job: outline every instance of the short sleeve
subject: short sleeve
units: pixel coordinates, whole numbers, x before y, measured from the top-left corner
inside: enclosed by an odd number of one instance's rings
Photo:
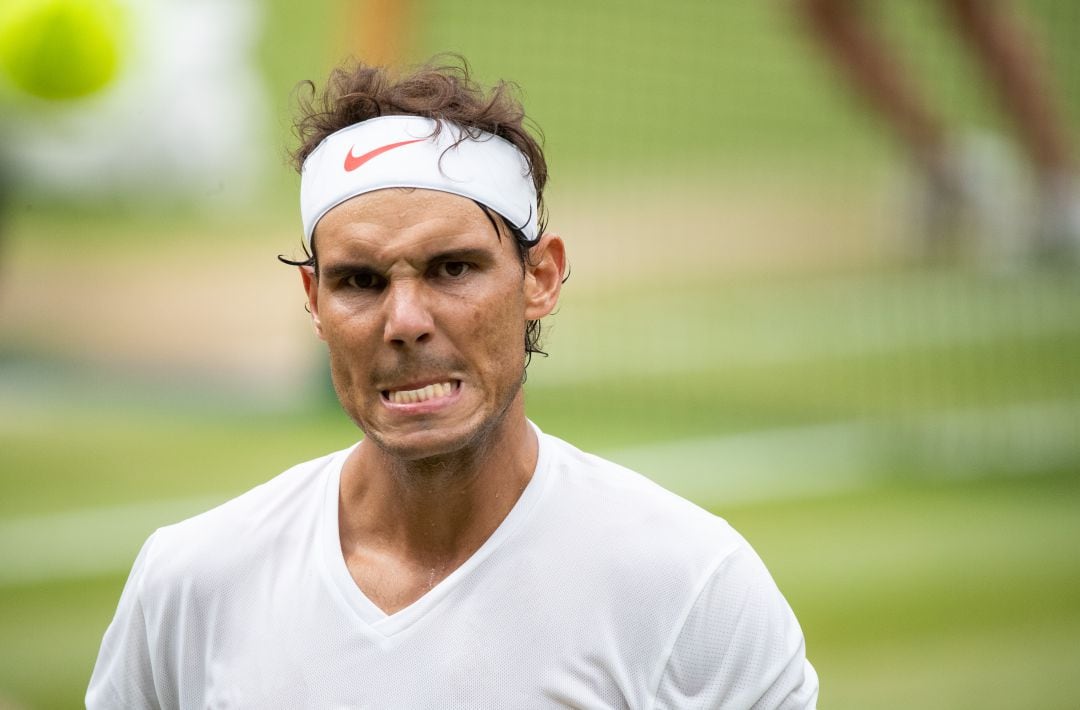
[[[144,545],[136,559],[121,596],[116,613],[105,633],[85,699],[88,710],[115,708],[159,709],[152,672],[151,653],[141,595],[142,581],[146,573],[147,559],[155,537],[151,536]]]
[[[817,706],[818,677],[806,658],[803,634],[793,613],[758,556],[745,542],[725,558],[707,581],[678,633],[657,687],[655,708],[702,708],[732,710],[811,710]]]

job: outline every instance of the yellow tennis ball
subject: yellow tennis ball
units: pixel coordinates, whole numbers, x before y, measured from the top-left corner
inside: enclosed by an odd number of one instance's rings
[[[123,35],[123,11],[113,0],[0,0],[0,66],[10,83],[29,94],[46,99],[70,99],[92,94],[107,85],[118,73]]]

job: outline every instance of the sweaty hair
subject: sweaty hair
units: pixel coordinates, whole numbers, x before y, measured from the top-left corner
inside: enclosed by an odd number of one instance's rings
[[[462,57],[451,57],[452,63],[429,62],[405,74],[395,75],[385,68],[360,64],[340,67],[331,72],[324,90],[320,93],[312,81],[301,82],[296,93],[298,113],[294,129],[300,144],[291,154],[296,171],[301,172],[305,160],[327,136],[351,125],[381,116],[394,115],[413,115],[452,122],[466,130],[462,140],[468,139],[470,130],[496,134],[513,144],[526,158],[537,194],[538,236],[545,232],[547,218],[542,195],[548,176],[541,143],[526,127],[526,116],[512,84],[500,81],[488,89],[477,83],[470,75],[467,63]],[[523,267],[529,257],[529,251],[540,239],[529,240],[507,220],[488,208],[481,206],[500,238],[504,230],[513,236]],[[533,353],[546,354],[540,348],[540,321],[527,321],[525,337],[525,352],[528,359]],[[313,240],[310,253],[305,246],[306,260],[296,261],[279,256],[279,260],[286,264],[312,267],[318,272],[318,260]],[[529,125],[533,132],[540,133],[534,125]]]

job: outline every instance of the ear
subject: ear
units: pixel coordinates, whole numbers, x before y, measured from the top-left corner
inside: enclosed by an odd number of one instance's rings
[[[524,289],[525,299],[525,316],[527,320],[538,320],[552,312],[557,305],[565,272],[566,259],[564,241],[556,234],[549,233],[544,235],[538,243],[530,249],[527,258]]]
[[[321,339],[325,340],[322,330],[318,309],[318,278],[313,266],[300,266],[299,269],[302,281],[303,287],[307,296],[307,307],[312,319],[314,330],[317,336]]]

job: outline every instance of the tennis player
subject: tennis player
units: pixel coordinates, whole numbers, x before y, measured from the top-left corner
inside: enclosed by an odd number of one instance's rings
[[[543,191],[548,173],[540,145],[523,127],[524,111],[503,85],[484,91],[461,68],[428,65],[398,78],[369,66],[336,70],[320,99],[306,102],[300,124],[301,215],[309,258],[298,263],[315,332],[328,346],[332,380],[343,408],[364,434],[362,442],[291,469],[214,510],[155,532],[140,551],[103,642],[87,695],[88,708],[813,708],[818,684],[796,619],[757,555],[725,522],[634,473],[545,434],[526,418],[522,384],[530,355],[538,349],[539,321],[555,308],[567,269],[564,242],[544,228]]]

